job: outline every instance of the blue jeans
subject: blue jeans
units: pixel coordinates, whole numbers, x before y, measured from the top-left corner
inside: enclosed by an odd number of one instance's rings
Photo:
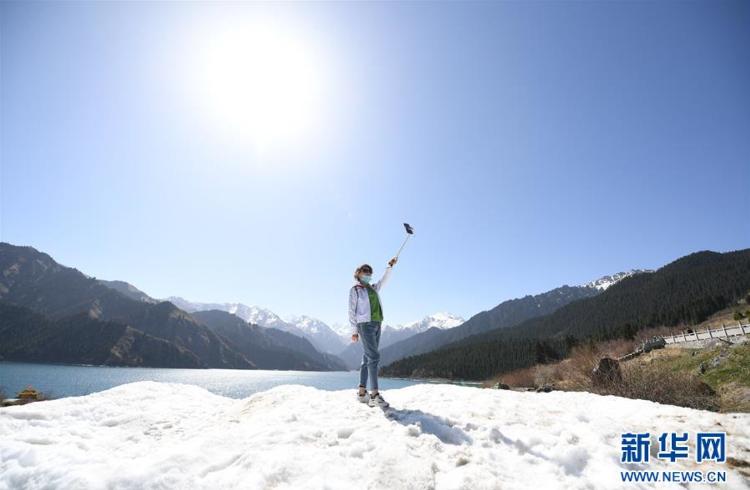
[[[366,387],[369,374],[372,391],[378,391],[378,367],[380,356],[378,349],[381,333],[381,322],[372,321],[372,322],[357,323],[357,329],[363,348],[364,352],[360,369],[360,386]]]

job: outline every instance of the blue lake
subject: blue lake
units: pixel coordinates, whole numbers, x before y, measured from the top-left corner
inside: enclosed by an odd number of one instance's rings
[[[108,389],[122,384],[145,380],[163,382],[190,384],[200,386],[214,393],[235,398],[240,398],[284,384],[300,384],[326,390],[355,389],[358,383],[358,372],[323,372],[256,370],[146,368],[64,365],[0,362],[0,388],[7,397],[13,397],[19,391],[29,385],[53,398],[83,395]],[[419,380],[380,378],[379,383],[381,390],[394,389],[424,382]]]

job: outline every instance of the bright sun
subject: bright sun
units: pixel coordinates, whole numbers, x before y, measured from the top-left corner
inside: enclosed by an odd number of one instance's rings
[[[203,39],[196,55],[198,72],[193,79],[197,81],[196,100],[211,119],[211,124],[216,125],[231,136],[261,148],[279,144],[292,143],[309,134],[320,114],[323,83],[319,61],[308,43],[304,43],[292,33],[270,23],[243,24],[226,26]]]

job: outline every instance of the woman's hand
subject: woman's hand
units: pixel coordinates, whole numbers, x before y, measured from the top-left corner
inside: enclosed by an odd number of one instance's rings
[[[358,334],[354,333],[356,334],[352,334],[351,338],[352,342],[357,342],[358,340]]]
[[[396,264],[398,260],[398,257],[393,257],[388,263],[388,265],[392,267],[392,266]]]

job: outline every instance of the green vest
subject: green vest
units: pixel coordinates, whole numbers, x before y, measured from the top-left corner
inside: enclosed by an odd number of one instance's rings
[[[382,307],[379,300],[378,293],[371,287],[367,286],[367,290],[370,306],[370,317],[371,321],[383,322],[383,318]]]

